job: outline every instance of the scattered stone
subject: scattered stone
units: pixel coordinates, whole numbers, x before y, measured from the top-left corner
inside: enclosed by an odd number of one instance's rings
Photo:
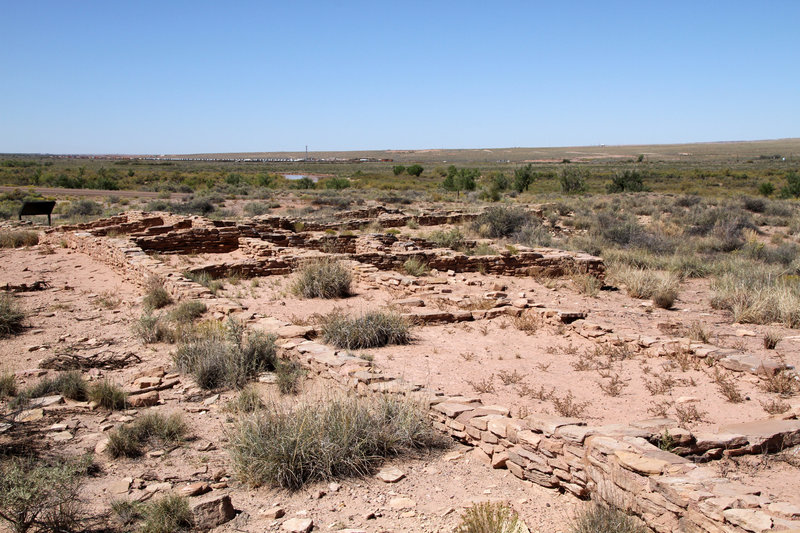
[[[151,391],[146,393],[138,395],[131,396],[127,399],[130,406],[138,408],[141,407],[148,407],[152,406],[157,405],[160,398],[158,391]]]
[[[404,497],[396,497],[389,500],[389,505],[392,509],[399,510],[404,510],[411,509],[416,507],[416,502],[410,498]]]
[[[53,440],[57,442],[63,442],[67,441],[72,440],[73,436],[69,431],[62,431],[49,435]]]
[[[286,521],[281,525],[282,529],[290,533],[307,533],[311,531],[313,527],[313,520],[309,518],[293,518]]]
[[[200,500],[193,504],[191,508],[196,527],[203,529],[211,529],[229,521],[235,517],[235,512],[229,495],[214,495],[213,493],[209,496],[201,497]]]
[[[185,496],[193,497],[201,495],[211,491],[211,487],[207,483],[201,482],[196,482],[183,487],[181,491]]]
[[[405,477],[405,473],[398,469],[393,467],[388,467],[380,470],[376,477],[382,481],[386,483],[395,483],[399,481]]]
[[[259,511],[259,514],[267,518],[272,519],[277,519],[282,518],[286,514],[284,509],[280,506],[276,506],[270,509],[263,509]]]

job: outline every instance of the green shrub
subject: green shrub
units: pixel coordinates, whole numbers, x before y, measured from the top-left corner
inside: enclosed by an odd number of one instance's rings
[[[300,389],[300,381],[306,373],[300,364],[294,361],[281,361],[276,368],[276,381],[279,391],[283,394],[297,394]]]
[[[611,181],[606,188],[608,193],[633,192],[639,192],[646,191],[647,189],[644,184],[644,174],[637,170],[624,170],[616,172]]]
[[[791,170],[786,175],[787,185],[782,188],[780,192],[780,196],[784,198],[788,198],[792,197],[796,198],[800,197],[800,175],[797,171]]]
[[[562,193],[567,194],[576,194],[585,192],[586,188],[586,173],[581,169],[566,167],[561,170],[559,181]]]
[[[12,295],[8,294],[0,294],[0,338],[6,337],[20,333],[23,329],[23,322],[25,318],[25,314],[20,309]]]
[[[172,303],[172,299],[165,288],[162,280],[156,276],[152,276],[145,282],[145,287],[146,293],[143,302],[144,307],[149,310],[160,309]]]
[[[188,429],[181,415],[177,413],[166,416],[157,412],[151,412],[140,416],[134,421],[117,428],[110,433],[107,451],[111,457],[125,457],[134,458],[142,455],[142,447],[146,445],[169,446],[177,445],[183,441]]]
[[[595,503],[587,505],[571,520],[569,533],[648,533],[649,529],[639,521],[616,508]]]
[[[527,533],[528,530],[514,509],[509,504],[498,502],[484,502],[475,504],[466,509],[462,516],[459,524],[454,531],[458,533]]]
[[[243,387],[247,382],[262,372],[275,369],[276,353],[275,336],[256,331],[245,334],[241,325],[231,319],[224,331],[201,330],[181,343],[174,357],[175,364],[181,372],[191,374],[199,386],[206,389],[211,389],[223,386],[235,388]]]
[[[292,291],[297,295],[304,298],[341,298],[349,296],[352,282],[352,274],[349,268],[340,261],[327,258],[320,258],[305,262],[300,268],[292,285]]]
[[[87,465],[84,461],[57,461],[53,463],[47,463],[39,459],[13,457],[0,462],[0,519],[8,523],[13,532],[22,533],[31,530],[59,532],[81,530],[80,525],[83,509],[79,499],[82,476],[86,471]]]
[[[106,379],[93,384],[89,387],[88,394],[88,399],[96,403],[101,407],[112,410],[120,410],[125,408],[127,404],[127,395],[122,388]]]
[[[267,409],[238,420],[230,438],[230,449],[237,477],[252,486],[267,484],[295,490],[310,482],[367,474],[381,462],[382,458],[401,454],[411,449],[443,446],[444,440],[430,425],[423,410],[412,404],[392,398],[366,399],[354,397],[331,398],[323,403],[302,403],[291,409],[274,405]]]
[[[3,373],[0,377],[0,399],[16,396],[18,391],[17,383],[15,374],[9,373]]]
[[[431,241],[440,247],[449,248],[456,251],[464,251],[466,245],[465,238],[458,228],[454,228],[448,231],[446,230],[438,230],[431,233],[427,236],[427,240]]]
[[[102,205],[92,200],[82,199],[70,203],[65,214],[72,217],[77,216],[94,216],[101,215],[103,211]]]
[[[404,262],[403,267],[404,272],[409,275],[414,276],[423,276],[427,274],[429,270],[428,265],[416,258],[410,258]]]
[[[143,514],[144,518],[144,523],[138,532],[142,533],[173,533],[192,530],[194,522],[191,510],[187,499],[183,496],[175,494],[164,496],[164,497],[145,506]]]
[[[406,169],[407,174],[413,176],[417,177],[420,176],[424,169],[423,167],[418,164],[409,165]]]
[[[763,182],[759,184],[758,191],[760,195],[767,197],[773,194],[775,190],[775,186],[770,182]]]
[[[410,330],[410,323],[399,314],[392,312],[372,311],[354,318],[349,317],[340,312],[336,311],[327,316],[323,324],[323,337],[326,343],[330,344],[343,349],[361,349],[385,346],[389,344],[407,344],[411,341]]]
[[[181,302],[175,309],[170,312],[169,316],[171,320],[183,324],[191,323],[196,319],[203,315],[207,310],[207,306],[202,302],[195,300]]]
[[[520,208],[497,206],[490,207],[472,222],[472,227],[481,237],[488,238],[496,238],[509,237],[531,221],[532,215],[527,210]]]
[[[395,176],[402,174],[406,171],[406,167],[402,165],[394,165],[392,169]]]
[[[12,230],[8,231],[0,231],[0,248],[16,248],[36,245],[39,241],[38,233],[33,231],[23,230]]]

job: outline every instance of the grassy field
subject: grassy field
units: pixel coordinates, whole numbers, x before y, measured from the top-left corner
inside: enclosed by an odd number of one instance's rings
[[[525,193],[544,194],[561,192],[560,177],[565,168],[579,171],[585,178],[585,193],[602,193],[616,173],[631,169],[642,173],[647,191],[714,196],[756,195],[762,183],[771,183],[777,193],[785,185],[787,173],[800,169],[800,138],[765,141],[688,144],[455,150],[358,151],[348,152],[309,152],[311,158],[348,158],[348,162],[301,161],[297,162],[189,161],[102,158],[82,159],[37,155],[0,155],[0,185],[163,192],[204,193],[251,196],[259,194],[259,189],[282,189],[302,186],[284,178],[282,174],[310,174],[318,180],[317,189],[348,187],[352,189],[394,191],[426,191],[446,198],[454,194],[444,191],[442,183],[449,166],[477,168],[481,176],[477,184],[478,191],[491,189],[490,180],[501,174],[512,179],[515,170],[530,162],[536,178]],[[278,158],[304,157],[304,152],[287,153],[199,154],[180,156],[191,158]],[[415,164],[425,168],[419,176],[393,173],[393,166]],[[393,159],[385,162],[354,162],[358,158]]]

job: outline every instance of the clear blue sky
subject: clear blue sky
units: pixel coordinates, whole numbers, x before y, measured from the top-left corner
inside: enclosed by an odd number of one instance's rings
[[[291,150],[321,150],[589,145],[762,139],[800,136],[800,1],[540,2],[336,2],[74,1],[0,0],[0,152],[97,153],[177,153]]]

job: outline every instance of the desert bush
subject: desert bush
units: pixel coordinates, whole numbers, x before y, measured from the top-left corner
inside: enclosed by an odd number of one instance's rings
[[[596,503],[586,505],[571,521],[569,533],[648,533],[649,529],[640,521],[628,515],[618,508]]]
[[[385,346],[389,344],[407,344],[411,341],[410,330],[410,323],[399,314],[394,312],[372,311],[357,317],[349,317],[338,311],[335,311],[325,317],[322,330],[325,342],[344,349],[361,349]]]
[[[146,293],[143,300],[144,307],[149,310],[160,309],[172,303],[172,299],[165,288],[162,280],[155,276],[150,276],[145,283],[145,289]]]
[[[508,504],[500,502],[481,502],[468,507],[461,517],[459,525],[454,529],[455,533],[528,533],[527,529],[514,509]]]
[[[766,392],[778,394],[783,397],[789,397],[795,394],[800,388],[800,381],[795,373],[785,370],[765,375],[760,384],[761,389]]]
[[[448,231],[444,230],[438,230],[429,234],[426,238],[440,247],[449,248],[456,251],[463,251],[466,246],[465,238],[458,228],[454,228]]]
[[[776,347],[778,343],[782,340],[783,336],[778,332],[774,330],[770,330],[764,334],[763,343],[764,348],[772,350]]]
[[[188,279],[206,287],[212,294],[216,295],[218,291],[224,288],[222,281],[214,279],[211,275],[206,272],[184,272],[184,276]]]
[[[124,409],[127,404],[127,395],[122,388],[108,380],[103,380],[91,385],[88,390],[88,399],[96,403],[103,408],[114,410]]]
[[[33,231],[25,230],[0,231],[0,248],[17,248],[36,245],[39,241],[38,233]]]
[[[418,177],[419,176],[420,176],[423,171],[424,170],[422,166],[418,164],[409,165],[406,169],[407,174]]]
[[[282,361],[277,364],[276,371],[276,383],[281,394],[297,394],[300,389],[300,381],[306,373],[301,365],[293,361]]]
[[[207,306],[202,302],[194,300],[182,302],[168,314],[171,320],[181,324],[187,324],[192,322],[204,314],[207,310]]]
[[[775,186],[770,182],[766,181],[760,183],[758,189],[759,194],[766,197],[771,196],[775,190]]]
[[[15,375],[11,373],[4,373],[0,375],[0,399],[16,396],[18,391],[17,381]]]
[[[0,518],[9,524],[10,528],[17,533],[22,533],[32,530],[58,532],[79,531],[83,510],[79,498],[82,476],[87,471],[87,461],[57,461],[50,463],[32,458],[13,457],[0,462]]]
[[[753,265],[740,264],[740,268],[735,268],[717,277],[711,284],[713,292],[711,302],[712,308],[731,310],[735,322],[766,324],[774,322],[782,322],[786,327],[795,328],[800,326],[800,285],[790,277],[783,276],[774,270]]]
[[[79,371],[70,371],[57,374],[54,378],[45,378],[31,386],[20,392],[16,399],[16,404],[24,404],[32,398],[36,398],[58,394],[70,399],[78,401],[84,401],[87,399],[88,389],[86,382]]]
[[[670,298],[673,302],[677,294],[680,281],[674,273],[624,266],[615,266],[611,273],[611,277],[615,283],[620,283],[624,285],[629,296],[642,299],[653,298],[656,305],[670,303]]]
[[[25,314],[20,309],[16,301],[12,295],[8,294],[0,294],[0,338],[6,337],[20,333],[23,329],[23,322],[25,318]]]
[[[404,262],[403,267],[404,272],[409,275],[414,276],[423,276],[427,274],[429,270],[428,265],[416,258],[410,258]]]
[[[576,194],[585,192],[586,188],[586,174],[582,169],[566,167],[560,172],[559,181],[562,193],[567,194]]]
[[[66,211],[66,215],[71,217],[78,216],[96,216],[102,214],[103,210],[102,205],[92,200],[84,199],[80,200],[77,200],[70,203]]]
[[[263,215],[269,212],[271,208],[271,204],[263,202],[249,202],[244,205],[243,209],[244,213],[250,216],[256,216]]]
[[[135,458],[141,455],[143,446],[147,445],[168,446],[174,446],[182,442],[189,429],[180,414],[176,413],[166,416],[158,412],[151,412],[141,416],[132,422],[121,426],[110,433],[107,451],[110,456]]]
[[[792,197],[796,198],[800,197],[800,175],[797,171],[791,170],[785,176],[787,181],[787,185],[781,188],[780,195],[783,198],[788,198]]]
[[[520,244],[531,247],[547,247],[552,246],[553,238],[549,231],[542,224],[538,219],[532,218],[514,233],[513,240]]]
[[[182,531],[188,531],[192,530],[194,523],[193,517],[187,498],[177,494],[171,494],[153,502],[145,505],[142,515],[144,519],[144,522],[138,533],[176,533]]]
[[[111,500],[111,507],[112,511],[116,516],[119,522],[124,526],[129,526],[141,519],[144,515],[144,511],[145,503],[133,500],[119,499]]]
[[[306,262],[302,265],[292,286],[292,290],[295,294],[304,298],[341,298],[349,296],[352,282],[352,274],[349,268],[340,261],[327,258],[321,258]]]
[[[199,386],[206,389],[211,389],[223,386],[235,388],[242,387],[260,373],[275,369],[276,360],[275,335],[267,335],[259,331],[251,331],[246,334],[243,327],[237,322],[230,320],[225,328],[215,330],[210,328],[201,329],[186,338],[180,345],[174,357],[175,364],[181,372],[191,374]]]
[[[259,410],[265,407],[257,388],[252,385],[248,385],[241,390],[235,399],[231,400],[228,404],[228,408],[232,411],[240,413],[251,413]]]
[[[532,217],[531,213],[524,209],[520,208],[497,206],[490,207],[472,222],[471,228],[478,233],[481,237],[488,238],[494,238],[509,237],[520,229],[527,223],[531,221]]]
[[[637,170],[624,170],[615,173],[611,182],[607,185],[606,189],[608,193],[635,192],[640,192],[648,190],[644,184],[644,174]]]
[[[766,209],[767,204],[767,200],[760,198],[746,196],[742,198],[742,204],[743,208],[750,212],[757,213],[764,213]]]
[[[592,297],[596,297],[603,285],[601,281],[593,275],[581,273],[572,273],[571,278],[577,290],[582,294]]]
[[[549,398],[557,414],[564,417],[580,417],[585,414],[585,410],[590,404],[590,402],[578,402],[570,390],[564,397],[559,397],[554,394]]]
[[[267,409],[239,419],[230,435],[230,450],[237,476],[243,481],[253,486],[268,484],[295,490],[310,482],[350,476],[366,475],[386,457],[398,455],[412,449],[443,446],[443,439],[430,425],[424,412],[416,405],[389,397],[366,399],[354,397],[336,397],[320,403],[302,403],[291,408],[272,405]]]
[[[170,343],[175,342],[176,333],[167,322],[162,315],[156,315],[149,313],[145,313],[135,322],[132,329],[135,335],[145,344],[150,344],[160,342],[166,342]]]

